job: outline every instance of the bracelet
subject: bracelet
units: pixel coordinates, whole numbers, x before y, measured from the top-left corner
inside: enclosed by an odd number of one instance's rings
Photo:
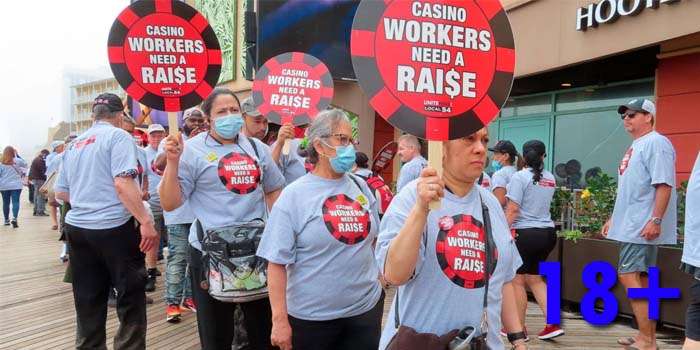
[[[527,338],[524,332],[522,331],[518,332],[510,333],[507,334],[508,341],[512,344],[516,341],[521,339],[524,340]]]

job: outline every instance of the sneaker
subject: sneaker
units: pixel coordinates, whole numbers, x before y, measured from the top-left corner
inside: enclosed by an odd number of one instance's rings
[[[195,304],[193,298],[189,297],[190,298],[185,298],[182,304],[182,307],[196,313],[197,312]]]
[[[147,278],[147,281],[145,287],[145,291],[148,292],[154,292],[156,289],[156,277],[151,275],[150,274]]]
[[[4,222],[4,226],[10,226],[10,222],[11,221],[7,220]]]
[[[523,332],[525,334],[525,338],[524,341],[529,343],[530,339],[528,335],[526,327],[524,327]],[[500,335],[503,337],[507,337],[507,333],[505,329],[503,327],[500,331]]]
[[[181,310],[179,305],[175,304],[172,304],[167,306],[166,313],[166,321],[170,323],[176,323],[180,321],[181,314]]]
[[[18,228],[18,223],[16,219],[15,219],[11,221],[12,227],[14,228]]]
[[[554,325],[546,325],[544,329],[538,334],[538,339],[543,340],[553,339],[554,338],[559,336],[564,335],[564,330],[559,327],[560,326]]]

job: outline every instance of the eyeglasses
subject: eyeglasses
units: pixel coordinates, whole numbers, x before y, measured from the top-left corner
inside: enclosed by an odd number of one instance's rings
[[[633,119],[636,116],[637,112],[631,111],[630,112],[626,112],[624,113],[620,116],[622,120],[625,120],[627,118]]]
[[[351,144],[355,144],[354,139],[350,136],[342,134],[334,134],[324,137],[325,138],[330,138],[332,137],[338,140],[342,146],[346,146]]]

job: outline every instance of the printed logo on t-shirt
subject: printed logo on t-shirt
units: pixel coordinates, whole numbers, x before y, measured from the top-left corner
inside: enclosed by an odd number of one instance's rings
[[[438,221],[440,229],[438,233],[436,244],[436,256],[443,273],[454,283],[461,287],[469,289],[484,287],[486,275],[486,234],[483,227],[483,223],[469,215],[442,216]],[[493,268],[498,254],[493,246]]]
[[[231,152],[220,159],[218,166],[218,175],[223,185],[230,191],[237,194],[247,194],[255,191],[260,181],[261,173],[260,169],[255,159],[245,154]]]
[[[88,138],[83,140],[73,142],[72,145],[72,147],[76,149],[80,149],[88,145],[92,144],[96,142],[96,135],[93,135]]]
[[[481,184],[482,187],[485,188],[490,188],[490,182],[488,178],[483,178]]]
[[[360,202],[352,199],[344,194],[339,194],[328,197],[324,202],[322,207],[323,219],[327,228],[333,237],[345,244],[352,245],[359,243],[366,239],[370,231],[371,224],[368,211],[364,208]]]
[[[556,183],[555,181],[550,179],[545,179],[543,178],[538,181],[538,185],[542,187],[549,187],[551,188],[556,187]]]
[[[623,175],[628,166],[628,165],[633,153],[633,149],[631,146],[626,152],[622,159],[619,169],[619,175]]]

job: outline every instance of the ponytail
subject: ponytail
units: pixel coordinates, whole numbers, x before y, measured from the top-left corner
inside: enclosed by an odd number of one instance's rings
[[[517,154],[515,158],[516,161],[512,164],[519,170],[523,169],[526,165],[526,163],[522,156],[519,154]]]
[[[541,180],[543,171],[544,165],[541,154],[535,150],[532,149],[527,151],[524,155],[524,161],[527,166],[530,167],[533,174],[533,183],[537,183]]]

